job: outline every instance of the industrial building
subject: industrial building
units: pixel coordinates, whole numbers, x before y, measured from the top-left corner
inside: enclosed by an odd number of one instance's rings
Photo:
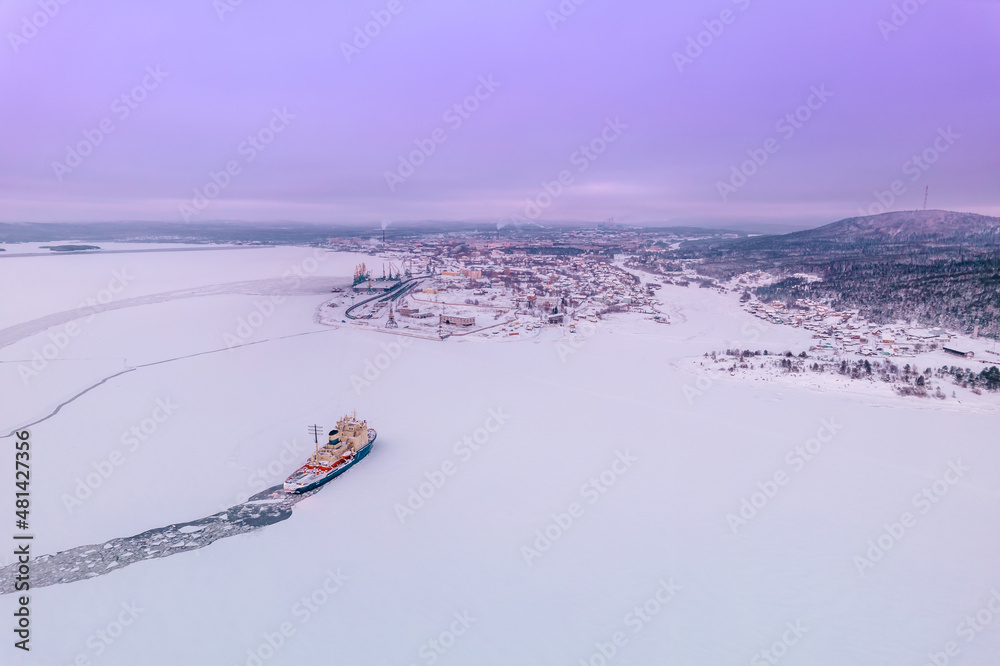
[[[441,314],[439,321],[440,324],[448,324],[466,327],[475,325],[475,317],[465,317]]]

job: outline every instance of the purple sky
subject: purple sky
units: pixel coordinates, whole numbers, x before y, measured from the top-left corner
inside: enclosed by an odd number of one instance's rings
[[[487,3],[458,0],[243,1],[229,12],[227,0],[118,1],[94,0],[0,0],[0,92],[0,221],[149,220],[290,220],[322,222],[536,218],[541,223],[569,220],[714,224],[742,220],[795,224],[827,222],[879,209],[877,190],[892,210],[922,208],[925,186],[930,186],[929,207],[1000,215],[1000,6],[996,0],[848,0],[798,3],[732,0],[701,2],[510,0]],[[345,56],[343,46],[379,11],[392,18],[365,47]],[[417,141],[435,148],[411,173],[398,171],[400,158],[418,149]],[[700,35],[705,47],[679,66],[676,58],[707,26],[721,33]],[[810,100],[815,108],[798,128],[778,122]],[[750,177],[731,179],[733,168],[750,159],[747,150],[768,161],[745,165]],[[466,119],[444,113],[478,91]],[[914,12],[889,32],[895,5]],[[114,130],[91,146],[101,124]],[[933,164],[906,163],[926,151]],[[594,151],[593,160],[576,151],[593,141]],[[243,142],[260,132],[260,152]],[[481,76],[500,84],[491,92],[479,83]],[[207,185],[211,201],[191,201]],[[66,153],[83,142],[80,161]],[[813,87],[833,94],[809,99]],[[285,110],[295,118],[274,117],[274,109]],[[147,68],[166,73],[159,82]]]

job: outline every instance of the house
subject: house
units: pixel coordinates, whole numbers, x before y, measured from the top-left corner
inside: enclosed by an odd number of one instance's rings
[[[475,325],[475,317],[463,317],[451,315],[445,315],[441,314],[439,320],[439,324],[448,324],[466,327]]]

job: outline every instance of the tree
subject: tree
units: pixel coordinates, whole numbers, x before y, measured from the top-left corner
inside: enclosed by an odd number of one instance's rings
[[[997,366],[993,366],[988,369],[980,373],[980,380],[985,384],[987,389],[991,391],[1000,390],[1000,370]]]

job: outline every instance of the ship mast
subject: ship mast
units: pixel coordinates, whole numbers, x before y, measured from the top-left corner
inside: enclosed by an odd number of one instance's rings
[[[308,430],[310,433],[314,435],[315,447],[315,453],[313,459],[313,464],[318,464],[318,441],[319,435],[322,429],[319,425],[311,425]]]

